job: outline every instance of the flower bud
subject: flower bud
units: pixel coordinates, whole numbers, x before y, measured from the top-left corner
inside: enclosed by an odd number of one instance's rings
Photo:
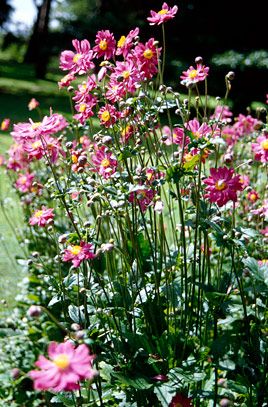
[[[234,80],[235,76],[235,73],[233,71],[229,71],[227,75],[226,74],[226,79],[230,81]]]
[[[21,374],[20,369],[16,368],[13,368],[11,371],[11,375],[14,380],[16,380]]]
[[[203,64],[203,58],[200,56],[199,56],[195,58],[195,63],[198,64]]]
[[[28,310],[27,313],[28,316],[31,317],[38,317],[40,316],[42,312],[42,308],[40,306],[36,305],[31,305]]]

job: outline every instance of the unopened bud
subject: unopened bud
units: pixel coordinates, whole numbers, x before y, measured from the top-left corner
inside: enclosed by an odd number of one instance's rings
[[[203,64],[203,58],[200,56],[199,56],[195,58],[195,63],[198,64]]]
[[[227,75],[226,74],[226,79],[230,81],[234,80],[235,76],[235,73],[233,71],[229,71]]]

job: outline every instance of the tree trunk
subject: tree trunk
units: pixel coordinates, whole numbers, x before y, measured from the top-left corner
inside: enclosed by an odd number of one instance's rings
[[[47,45],[48,34],[48,30],[49,18],[52,0],[43,0],[43,2],[38,8],[37,18],[33,28],[33,30],[26,53],[24,59],[24,63],[31,63],[35,65],[36,75],[39,78],[44,78],[49,58],[49,49]]]

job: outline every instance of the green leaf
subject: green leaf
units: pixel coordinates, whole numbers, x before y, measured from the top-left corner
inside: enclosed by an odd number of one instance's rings
[[[72,320],[76,323],[80,324],[85,321],[85,317],[83,311],[82,312],[83,305],[82,307],[78,307],[74,305],[69,305],[68,310],[69,315]]]
[[[168,384],[163,384],[159,386],[157,386],[154,388],[154,392],[162,406],[164,407],[168,407],[173,397],[176,393],[176,389],[175,387]]]
[[[59,393],[59,394],[56,395],[49,401],[54,404],[55,403],[62,403],[67,407],[73,407],[74,405],[74,403],[73,398],[71,394],[64,393],[64,394]]]
[[[114,373],[113,371],[112,375],[122,384],[127,385],[125,386],[130,386],[136,389],[141,390],[145,390],[150,388],[154,385],[153,384],[148,382],[145,377],[137,377],[131,378],[119,373]]]

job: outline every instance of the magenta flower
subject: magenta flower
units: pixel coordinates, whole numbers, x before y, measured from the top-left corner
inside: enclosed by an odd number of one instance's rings
[[[110,178],[112,174],[114,174],[116,170],[117,166],[117,161],[114,155],[110,152],[109,152],[105,146],[101,146],[100,148],[96,147],[95,150],[95,154],[91,155],[91,160],[94,167],[93,170],[97,172],[106,179]]]
[[[71,261],[74,267],[79,267],[82,261],[95,258],[95,256],[92,244],[81,241],[79,245],[69,245],[64,251],[63,262],[67,262]]]
[[[121,36],[118,42],[117,43],[116,55],[123,55],[123,56],[125,59],[128,55],[133,45],[134,39],[139,33],[139,28],[136,27],[133,31],[132,29],[127,36]]]
[[[96,45],[93,49],[95,57],[99,58],[103,57],[106,61],[110,59],[114,56],[116,48],[116,42],[114,38],[114,35],[108,30],[103,30],[97,32],[95,43]]]
[[[110,77],[109,87],[115,86],[119,92],[120,97],[124,96],[128,92],[133,93],[136,91],[138,83],[140,78],[138,70],[133,61],[130,60],[122,62],[117,62],[113,72]]]
[[[243,189],[240,179],[240,175],[234,175],[234,170],[226,167],[219,167],[218,169],[214,168],[210,168],[210,177],[206,178],[204,182],[207,186],[205,190],[207,191],[204,198],[208,198],[211,202],[217,203],[220,207],[226,204],[230,200],[236,203],[237,199],[237,192]]]
[[[20,173],[17,180],[15,184],[16,189],[17,189],[21,192],[26,193],[31,191],[32,183],[33,183],[34,175],[28,172],[27,172],[24,174]]]
[[[43,135],[40,139],[31,140],[24,142],[23,147],[24,151],[28,154],[28,158],[30,161],[34,159],[40,160],[45,154],[49,158],[52,163],[56,162],[60,154],[65,155],[65,153],[62,148],[58,140],[52,137]]]
[[[109,127],[114,124],[117,120],[119,116],[119,113],[113,105],[107,104],[101,108],[98,113],[98,116],[100,120],[100,123],[106,127]]]
[[[129,194],[129,202],[134,203],[136,202],[137,204],[140,208],[142,212],[145,212],[149,206],[153,205],[153,199],[156,193],[153,189],[143,188],[142,186]]]
[[[33,225],[37,225],[41,227],[44,227],[52,222],[55,215],[54,214],[54,209],[48,208],[47,208],[44,206],[42,206],[42,209],[36,210],[32,216],[29,221],[29,224],[33,226]]]
[[[90,354],[88,347],[84,344],[80,345],[76,348],[70,341],[66,341],[66,342],[58,344],[54,342],[49,343],[48,352],[49,360],[41,354],[35,364],[40,370],[33,370],[29,372],[29,376],[34,380],[34,390],[51,390],[55,392],[68,391],[76,390],[80,388],[79,381],[87,379],[92,380],[97,372],[92,367],[95,356]]]
[[[194,120],[190,120],[189,122],[185,124],[186,129],[192,132],[194,138],[198,139],[208,137],[212,132],[211,128],[205,123],[203,123],[200,125],[199,121],[196,119],[192,119]]]
[[[161,48],[156,48],[154,38],[150,38],[145,44],[140,43],[134,48],[133,55],[136,60],[136,63],[139,69],[140,74],[140,78],[144,80],[152,78],[158,71],[158,58],[161,53]]]
[[[187,86],[198,83],[199,82],[205,80],[208,75],[209,69],[209,67],[207,67],[202,64],[197,64],[196,68],[195,69],[192,65],[187,71],[183,71],[182,75],[180,76],[181,82],[181,84]]]
[[[183,394],[176,394],[172,399],[169,405],[169,407],[192,407],[192,399],[184,396]]]
[[[169,145],[176,144],[181,146],[182,148],[184,138],[185,137],[185,145],[185,146],[189,144],[190,143],[190,139],[189,137],[184,135],[184,129],[177,127],[173,128],[173,129],[172,133],[171,130],[168,126],[164,126],[162,130],[163,136],[166,136],[163,138],[165,138],[163,142],[164,144]]]
[[[72,41],[72,43],[76,51],[76,54],[72,51],[68,50],[62,52],[60,56],[60,69],[65,70],[69,70],[71,74],[77,74],[81,75],[87,73],[87,71],[94,68],[95,66],[92,60],[93,58],[93,52],[90,48],[90,43],[86,40],[79,41],[76,39]]]
[[[82,84],[78,85],[78,92],[76,89],[75,94],[75,95],[72,99],[77,103],[79,103],[86,102],[94,96],[88,93],[95,89],[97,85],[96,82],[96,76],[94,75],[90,75],[92,76],[88,76],[86,83],[85,80]]]
[[[260,161],[263,163],[267,163],[268,161],[268,133],[261,135],[256,139],[257,143],[252,143],[252,147],[251,145],[252,150],[255,154],[254,158],[255,158],[256,161]]]
[[[159,25],[166,22],[167,21],[174,18],[178,10],[178,7],[176,6],[172,7],[172,8],[167,5],[168,4],[164,2],[160,11],[156,12],[152,10],[151,11],[150,10],[151,16],[146,19],[149,21],[150,25],[154,25],[157,24]]]
[[[75,105],[75,109],[78,113],[73,116],[75,118],[74,119],[78,120],[81,124],[84,124],[86,120],[94,115],[93,109],[97,103],[97,98],[94,96],[90,94],[89,94],[84,102],[80,103]]]

